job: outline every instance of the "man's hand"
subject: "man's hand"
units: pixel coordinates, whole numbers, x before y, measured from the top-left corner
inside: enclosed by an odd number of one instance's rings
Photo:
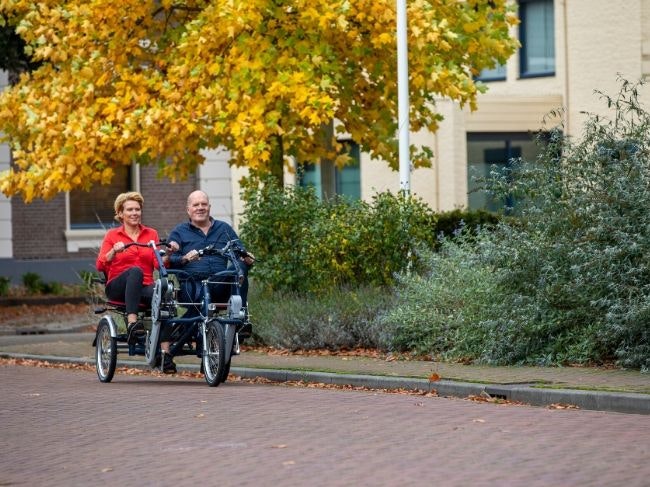
[[[198,251],[196,250],[192,250],[185,254],[182,258],[182,262],[185,263],[200,260],[200,256]]]
[[[255,260],[255,259],[254,255],[249,252],[247,252],[245,256],[242,258],[243,262],[249,266],[251,266],[254,264]]]

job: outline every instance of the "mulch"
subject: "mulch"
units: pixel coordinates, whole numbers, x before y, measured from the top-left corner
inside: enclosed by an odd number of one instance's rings
[[[0,325],[31,325],[52,322],[77,322],[91,317],[92,313],[91,306],[87,303],[67,303],[41,304],[29,304],[25,303],[11,306],[5,305],[1,305],[0,318]]]

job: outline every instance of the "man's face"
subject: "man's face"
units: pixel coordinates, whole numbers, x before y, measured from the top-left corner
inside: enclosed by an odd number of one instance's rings
[[[188,203],[187,212],[192,223],[196,225],[209,221],[210,211],[210,205],[206,196],[198,194],[197,195],[191,196]]]

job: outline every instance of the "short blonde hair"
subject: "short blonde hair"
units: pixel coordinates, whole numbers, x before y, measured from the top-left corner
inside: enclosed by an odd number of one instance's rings
[[[119,194],[116,198],[114,204],[114,208],[115,214],[114,218],[122,224],[122,219],[119,215],[119,211],[123,211],[124,204],[128,201],[135,201],[139,203],[141,208],[143,207],[144,199],[140,193],[135,191],[131,191],[133,192],[128,192]]]

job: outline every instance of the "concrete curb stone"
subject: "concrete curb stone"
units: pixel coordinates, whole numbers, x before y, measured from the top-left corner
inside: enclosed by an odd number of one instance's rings
[[[426,379],[375,375],[364,375],[345,373],[242,367],[232,367],[231,373],[244,378],[263,378],[275,382],[296,382],[319,383],[376,389],[402,389],[427,393],[435,391],[439,396],[466,398],[470,396],[482,396],[519,402],[535,406],[547,406],[558,404],[591,410],[606,411],[633,414],[650,414],[650,395],[644,394],[566,389],[555,389],[523,384],[511,385],[474,383],[446,380],[432,382]],[[73,363],[94,365],[94,361],[83,358],[0,352],[0,357],[39,360],[55,363]],[[148,366],[142,362],[118,360],[118,365],[148,370]],[[191,364],[176,364],[180,371],[198,372],[200,366]]]

